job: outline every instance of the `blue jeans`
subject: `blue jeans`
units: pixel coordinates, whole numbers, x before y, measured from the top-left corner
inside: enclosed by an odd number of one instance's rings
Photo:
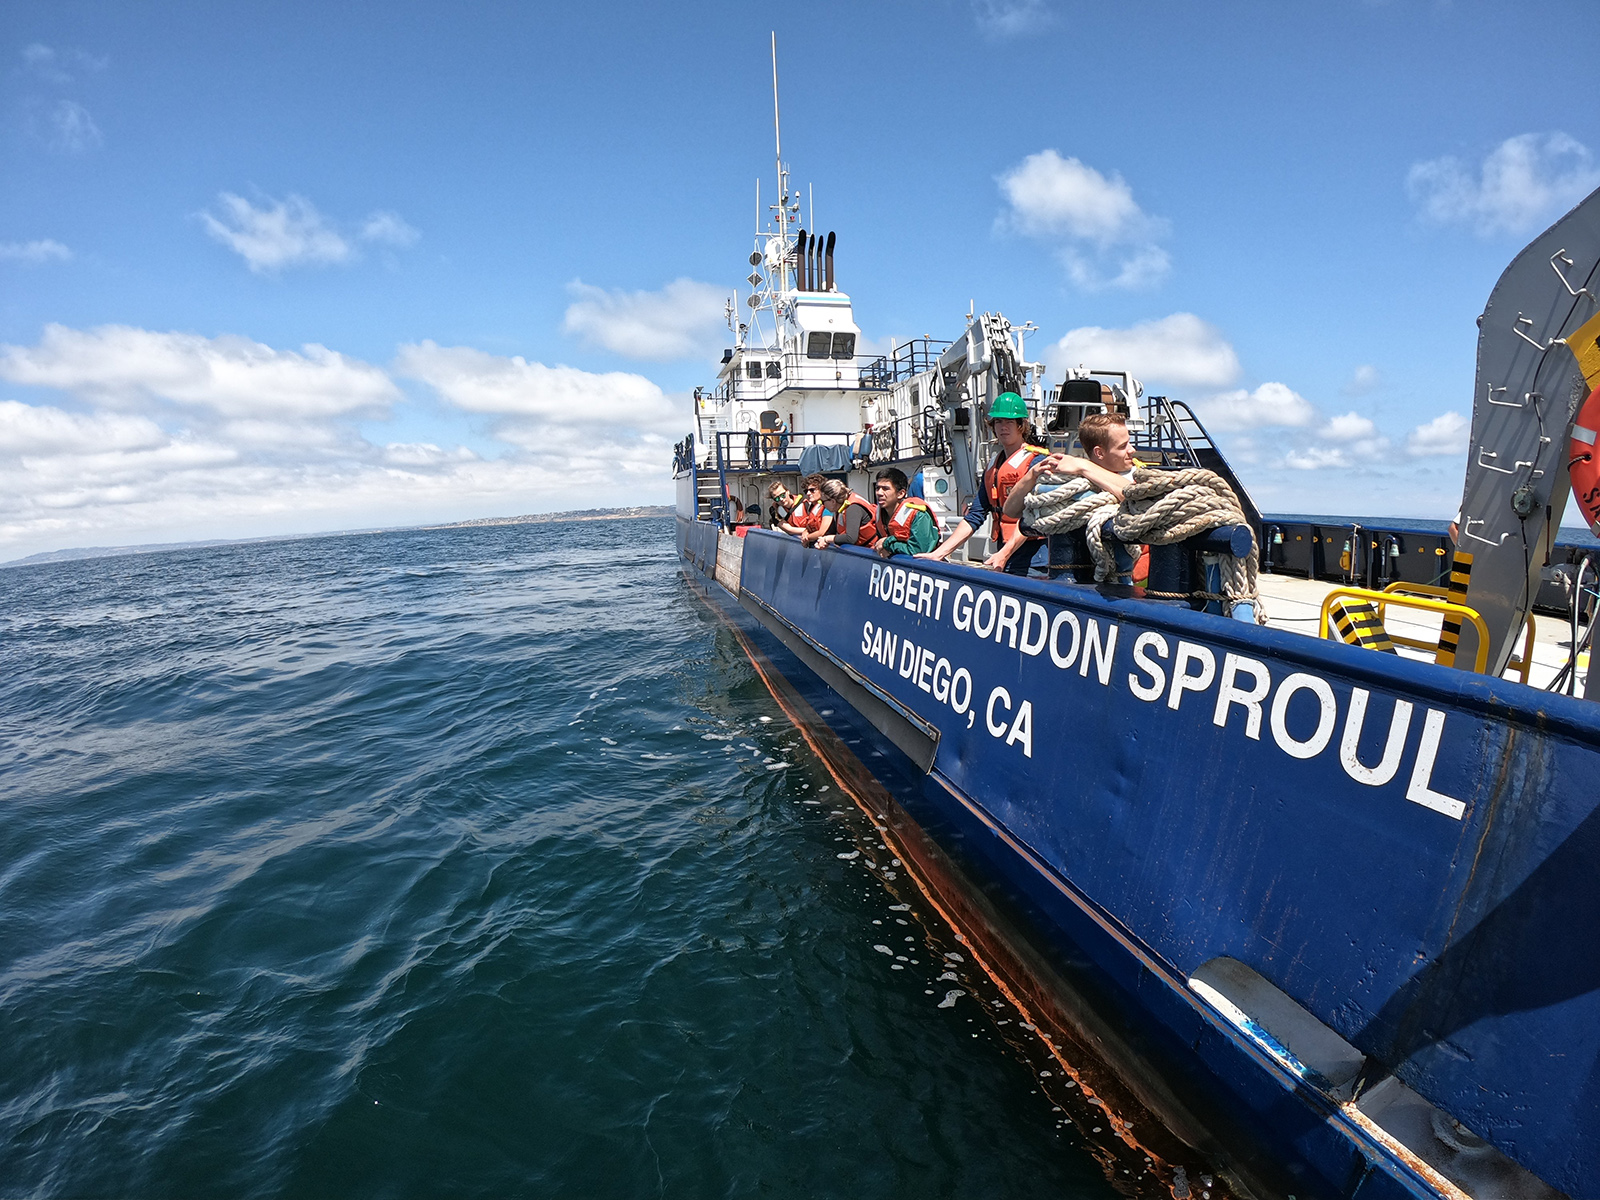
[[[1028,539],[1009,559],[1004,569],[1009,574],[1027,576],[1039,551],[1046,546],[1046,539]]]

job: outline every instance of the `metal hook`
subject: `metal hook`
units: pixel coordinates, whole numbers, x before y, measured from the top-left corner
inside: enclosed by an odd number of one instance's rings
[[[1575,266],[1574,260],[1568,257],[1564,248],[1551,257],[1551,266],[1566,289],[1575,298],[1581,296],[1588,296],[1592,302],[1600,303],[1595,294],[1586,287],[1579,289],[1574,289],[1557,263],[1559,261],[1569,267]]]
[[[1487,525],[1486,519],[1473,520],[1465,517],[1462,527],[1462,537],[1479,541],[1491,546],[1501,546],[1510,535],[1509,531],[1501,535],[1498,542],[1472,532],[1472,526],[1476,523],[1480,528]]]
[[[1513,468],[1501,468],[1489,462],[1484,461],[1485,457],[1492,459],[1498,459],[1497,452],[1490,452],[1480,447],[1480,451],[1477,465],[1486,469],[1497,473],[1514,474],[1523,467],[1533,468],[1537,461],[1515,461]],[[1541,478],[1544,472],[1540,469],[1531,473],[1530,478]]]
[[[1520,327],[1525,325],[1532,329],[1534,322],[1519,312],[1517,319],[1512,329],[1516,336],[1527,342],[1542,353],[1559,344],[1566,344],[1564,338],[1552,338],[1548,343],[1542,344],[1527,335]]]
[[[1486,386],[1486,398],[1488,405],[1510,407],[1519,409],[1525,406],[1521,403],[1495,400],[1494,396],[1496,392],[1503,393],[1507,391],[1507,387],[1500,387]]]

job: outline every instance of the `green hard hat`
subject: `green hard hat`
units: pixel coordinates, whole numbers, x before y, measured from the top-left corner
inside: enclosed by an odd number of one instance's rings
[[[1005,419],[1027,420],[1029,416],[1026,404],[1016,392],[1007,391],[1000,394],[992,403],[987,414],[988,420]]]

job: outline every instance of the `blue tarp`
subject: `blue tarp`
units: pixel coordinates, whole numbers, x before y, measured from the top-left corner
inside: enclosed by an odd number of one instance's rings
[[[851,453],[849,445],[813,445],[805,448],[801,453],[799,461],[799,469],[802,476],[847,471],[851,464]]]

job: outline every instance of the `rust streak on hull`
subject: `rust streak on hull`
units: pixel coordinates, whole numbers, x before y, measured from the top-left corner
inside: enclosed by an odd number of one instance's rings
[[[1093,1029],[1087,1013],[1064,998],[1064,988],[1040,957],[1003,929],[1003,922],[952,862],[747,635],[702,589],[702,583],[686,570],[685,575],[708,609],[730,630],[771,695],[843,793],[876,824],[888,825],[883,835],[925,901],[951,927],[977,967],[1035,1031],[1034,1036],[1082,1097],[1036,1078],[1040,1090],[1065,1109],[1095,1108],[1125,1149],[1089,1144],[1111,1183],[1123,1191],[1130,1185],[1118,1172],[1132,1161],[1159,1178],[1165,1191],[1177,1196],[1175,1168],[1183,1166],[1191,1179],[1202,1172],[1225,1175],[1211,1156],[1216,1152],[1198,1122],[1189,1117],[1171,1095],[1157,1097],[1161,1115],[1124,1082],[1108,1060],[1108,1039]],[[1214,1200],[1251,1192],[1230,1174],[1208,1188]]]

